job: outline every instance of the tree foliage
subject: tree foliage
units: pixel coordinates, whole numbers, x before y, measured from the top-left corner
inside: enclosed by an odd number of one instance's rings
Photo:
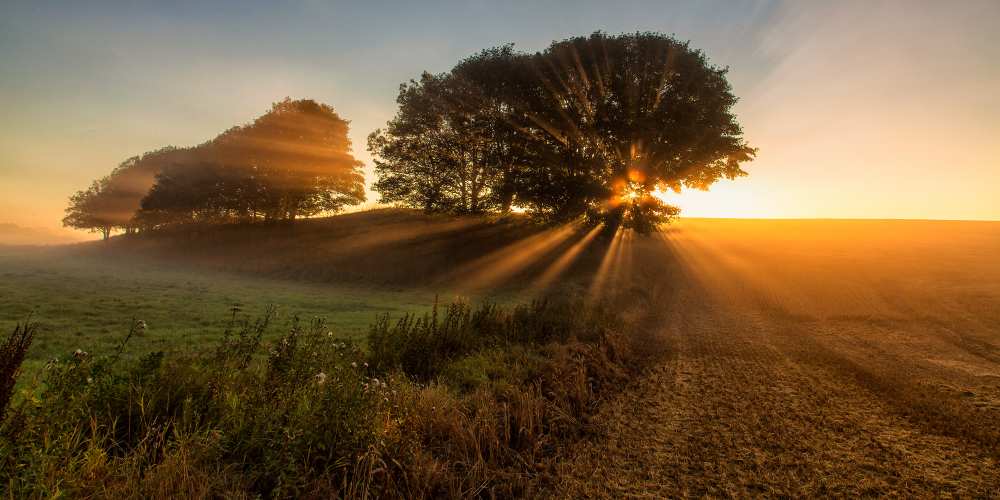
[[[94,182],[88,189],[79,191],[71,197],[62,222],[64,226],[101,233],[104,239],[108,239],[113,229],[121,226],[123,222],[121,215],[117,210],[117,206],[123,198],[111,186],[108,176]]]
[[[364,201],[364,179],[360,163],[352,156],[347,123],[330,106],[310,100],[286,100],[273,104],[270,111],[249,124],[231,128],[208,142],[189,148],[167,147],[125,160],[107,177],[73,196],[64,223],[73,227],[94,228],[108,234],[115,228],[130,230],[196,221],[292,220],[325,212],[335,212]]]
[[[369,149],[379,158],[374,162],[379,179],[374,186],[384,203],[399,203],[433,212],[478,213],[509,210],[513,197],[514,168],[523,149],[519,144],[520,138],[506,121],[508,104],[501,98],[507,82],[500,80],[490,81],[491,76],[501,74],[514,67],[519,56],[508,45],[486,51],[464,61],[449,74],[435,75],[424,73],[420,80],[400,85],[399,112],[384,131],[378,130],[369,136]]]
[[[565,220],[583,217],[649,231],[679,212],[650,194],[657,190],[706,189],[719,179],[745,175],[739,164],[751,160],[757,151],[746,144],[732,108],[737,101],[726,79],[726,70],[711,66],[704,54],[673,38],[655,33],[638,33],[613,36],[601,33],[556,42],[538,54],[517,53],[511,46],[492,48],[460,62],[448,73],[424,76],[401,86],[398,113],[385,127],[368,137],[379,177],[374,187],[384,201],[438,211],[482,213],[507,211],[513,203],[546,220]]]

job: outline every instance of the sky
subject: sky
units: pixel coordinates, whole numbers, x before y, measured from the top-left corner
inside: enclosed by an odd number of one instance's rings
[[[996,1],[696,1],[438,1],[404,2],[244,1],[222,2],[195,1],[61,2],[0,0],[0,222],[58,231],[67,198],[127,158],[166,145],[187,146],[206,141],[231,126],[249,122],[283,97],[312,98],[329,104],[350,123],[355,155],[366,164],[368,184],[374,181],[365,137],[393,116],[399,84],[424,72],[446,72],[460,59],[488,47],[509,43],[523,51],[543,50],[551,41],[601,30],[612,33],[652,30],[673,35],[704,51],[713,64],[729,68],[729,80],[740,101],[734,109],[750,144],[760,149],[757,159],[745,166],[749,177],[719,183],[707,192],[685,192],[673,199],[689,217],[1000,219],[1000,3]]]

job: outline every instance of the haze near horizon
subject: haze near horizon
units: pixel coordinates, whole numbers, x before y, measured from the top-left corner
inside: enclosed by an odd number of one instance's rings
[[[511,42],[520,51],[542,50],[553,40],[600,30],[613,33],[643,30],[670,33],[704,51],[713,64],[731,68],[728,77],[740,101],[734,108],[749,142],[760,150],[745,179],[718,182],[709,192],[689,191],[668,198],[690,217],[1000,219],[1000,161],[993,153],[999,133],[1000,100],[993,91],[1000,83],[1000,37],[993,28],[1000,6],[994,2],[935,3],[931,2],[840,3],[755,1],[749,2],[594,3],[571,8],[565,3],[441,3],[430,6],[305,2],[279,9],[264,3],[105,3],[63,6],[48,2],[12,2],[0,24],[0,103],[7,111],[0,121],[0,222],[68,234],[59,224],[69,196],[129,157],[167,145],[191,146],[209,139],[234,124],[247,123],[283,97],[315,99],[330,105],[349,122],[355,157],[364,162],[370,207],[375,203],[373,166],[364,139],[393,116],[398,85],[425,72],[444,72],[457,60],[489,47]]]

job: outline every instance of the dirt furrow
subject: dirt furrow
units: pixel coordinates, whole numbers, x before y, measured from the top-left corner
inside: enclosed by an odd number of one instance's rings
[[[848,374],[831,368],[827,358],[810,354],[818,350],[838,356],[835,348],[815,341],[815,324],[789,315],[775,315],[754,306],[754,301],[721,301],[720,297],[732,297],[733,289],[721,294],[710,287],[725,286],[716,282],[708,287],[689,285],[668,307],[661,332],[670,354],[637,388],[607,405],[596,420],[606,424],[601,437],[580,444],[559,470],[558,497],[600,496],[605,497],[723,496],[932,495],[989,496],[1000,494],[1000,477],[995,460],[981,447],[966,440],[930,432],[898,412],[881,394]]]

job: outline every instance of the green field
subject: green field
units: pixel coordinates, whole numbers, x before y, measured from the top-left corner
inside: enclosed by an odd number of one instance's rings
[[[362,338],[373,320],[384,312],[396,316],[411,312],[426,312],[439,294],[441,302],[454,300],[457,296],[449,291],[398,287],[299,283],[204,271],[165,270],[148,263],[126,263],[82,257],[66,257],[50,250],[0,249],[0,329],[6,333],[29,316],[39,327],[24,367],[29,379],[49,359],[81,349],[92,354],[106,354],[114,351],[127,334],[133,318],[146,321],[147,330],[129,342],[128,353],[132,356],[154,351],[191,352],[212,348],[230,321],[234,304],[239,304],[241,317],[257,317],[273,304],[277,309],[277,316],[269,332],[270,339],[286,331],[296,317],[305,320],[321,318],[336,335],[348,338]]]

